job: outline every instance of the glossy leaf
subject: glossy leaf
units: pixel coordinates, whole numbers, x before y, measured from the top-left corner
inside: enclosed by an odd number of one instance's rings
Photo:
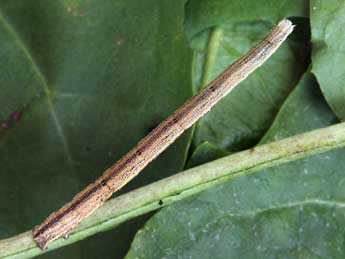
[[[283,101],[295,86],[306,67],[308,52],[307,37],[303,39],[297,36],[305,32],[306,20],[301,18],[294,21],[298,26],[288,42],[283,44],[275,54],[260,68],[251,75],[197,123],[193,140],[193,146],[197,147],[205,141],[230,151],[235,151],[250,147],[257,143],[271,124]],[[187,12],[186,29],[192,39],[191,44],[195,52],[194,65],[194,86],[195,92],[211,81],[230,64],[243,55],[257,43],[272,27],[277,20],[289,16],[305,16],[305,1],[296,1],[296,5],[286,4],[286,1],[264,1],[239,1],[190,1],[187,5]],[[304,49],[304,58],[300,58],[299,49]]]
[[[342,149],[293,162],[275,168],[267,169],[250,176],[242,177],[206,191],[199,195],[163,209],[153,217],[137,235],[127,258],[211,258],[226,258],[231,257],[260,258],[342,258],[345,252],[343,244],[345,240],[341,230],[345,223],[344,159],[345,150]],[[289,97],[280,111],[277,118],[263,141],[271,141],[332,124],[337,120],[325,102],[312,75],[306,74],[297,87]]]
[[[0,113],[0,192],[0,237],[4,238],[31,228],[72,198],[78,192],[97,177],[133,146],[163,119],[190,97],[192,90],[190,81],[191,53],[185,41],[183,28],[184,0],[172,1],[79,1],[15,0],[0,2],[0,64],[1,68],[0,83],[0,102],[2,106]],[[123,225],[120,229],[48,255],[47,258],[114,258],[123,256],[135,231],[141,224],[142,220]],[[124,190],[129,190],[175,173],[183,167],[190,136],[188,132]]]
[[[345,89],[344,85],[345,71],[345,47],[344,43],[345,39],[345,3],[341,0],[311,0],[310,3],[312,38],[312,62],[313,60],[312,72],[315,74],[327,101],[340,119],[345,119]]]

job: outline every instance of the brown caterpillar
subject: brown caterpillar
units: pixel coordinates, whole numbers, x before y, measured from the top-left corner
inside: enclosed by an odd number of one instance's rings
[[[40,225],[33,229],[33,239],[41,249],[45,248],[49,242],[61,237],[67,237],[68,233],[84,219],[105,202],[111,195],[122,187],[132,179],[172,143],[187,129],[207,112],[221,99],[258,67],[259,67],[272,55],[292,31],[294,26],[289,20],[285,19],[277,24],[258,44],[245,55],[232,64],[221,74],[160,124],[121,159],[108,169],[93,183],[92,183],[74,197],[72,201],[66,204],[60,209],[52,214]]]

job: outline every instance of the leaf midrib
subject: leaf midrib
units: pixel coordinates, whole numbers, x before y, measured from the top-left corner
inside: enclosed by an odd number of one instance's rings
[[[47,100],[48,109],[51,115],[57,130],[58,135],[61,140],[70,169],[73,174],[76,175],[76,171],[73,165],[73,158],[70,149],[69,144],[62,127],[52,99],[52,92],[45,77],[36,63],[33,57],[30,53],[28,49],[23,42],[23,41],[10,24],[5,18],[2,11],[0,9],[0,23],[3,24],[4,28],[12,37],[15,43],[22,52],[32,66],[34,72],[38,77],[41,82],[43,93]]]

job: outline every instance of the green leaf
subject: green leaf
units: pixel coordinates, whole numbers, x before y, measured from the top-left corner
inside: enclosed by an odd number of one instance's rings
[[[257,143],[270,126],[283,101],[295,86],[307,65],[308,59],[308,37],[299,38],[307,24],[307,19],[295,19],[298,28],[288,42],[282,45],[276,53],[260,68],[251,75],[197,123],[193,140],[193,146],[197,147],[205,141],[230,151],[235,151],[250,147]],[[191,1],[187,3],[186,29],[189,34],[194,36],[191,40],[191,45],[195,52],[194,57],[194,89],[197,91],[211,81],[230,64],[243,55],[251,48],[270,30],[277,19],[291,15],[300,16],[305,14],[305,1],[297,1],[298,4],[291,5],[284,1],[271,1],[267,4],[262,1],[248,1],[239,0],[235,1]],[[299,49],[304,49],[304,58],[300,58]],[[210,29],[207,28],[216,25]]]
[[[55,1],[31,0],[23,1],[15,0],[0,2],[0,54],[1,58],[0,101],[2,108],[0,112],[0,205],[0,237],[4,238],[31,228],[72,198],[78,192],[97,177],[147,134],[152,128],[192,95],[191,79],[191,53],[184,38],[183,24],[185,0],[141,1],[85,1],[81,0]],[[48,256],[50,258],[111,258],[122,257],[128,247],[131,237],[142,223],[143,219],[122,226],[119,230],[86,241]],[[175,173],[183,167],[191,133],[187,133],[125,189],[126,191]]]
[[[190,168],[194,167],[203,163],[209,162],[228,155],[231,154],[225,150],[218,147],[207,142],[205,142],[198,146],[189,159],[186,168]]]
[[[267,21],[272,23],[276,23],[280,19],[287,17],[309,17],[308,10],[309,8],[307,0],[244,0],[246,1],[236,0],[229,1],[227,0],[189,0],[186,6],[186,13],[187,17],[186,24],[186,28],[188,36],[191,37],[197,33],[207,28],[228,23],[235,23],[252,21]]]
[[[239,258],[342,258],[345,251],[342,227],[345,223],[345,185],[344,176],[345,164],[344,160],[345,148],[312,157],[303,159],[233,180],[163,209],[150,219],[143,229],[137,234],[127,258],[178,258]],[[329,125],[337,120],[326,104],[312,75],[306,74],[284,104],[264,141],[272,141],[316,128]]]
[[[340,119],[345,119],[345,90],[343,81],[345,76],[345,47],[344,43],[345,39],[345,6],[343,0],[310,0],[312,42],[312,60],[313,62],[312,71],[316,76],[327,101]]]

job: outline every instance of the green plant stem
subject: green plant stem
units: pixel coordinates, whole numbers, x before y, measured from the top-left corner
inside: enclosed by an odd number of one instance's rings
[[[31,231],[26,232],[10,238],[6,239],[0,241],[0,258],[30,258],[76,242],[94,234],[111,229],[123,222],[127,221],[135,217],[185,198],[233,178],[236,178],[242,175],[249,174],[261,169],[284,163],[340,147],[345,146],[345,123],[339,123],[339,124],[316,130],[260,146],[225,157],[197,167],[187,170],[175,175],[156,182],[115,198],[109,201],[89,217],[82,222],[71,234],[68,239],[60,239],[53,242],[49,245],[49,249],[43,250],[39,249],[32,240]]]

